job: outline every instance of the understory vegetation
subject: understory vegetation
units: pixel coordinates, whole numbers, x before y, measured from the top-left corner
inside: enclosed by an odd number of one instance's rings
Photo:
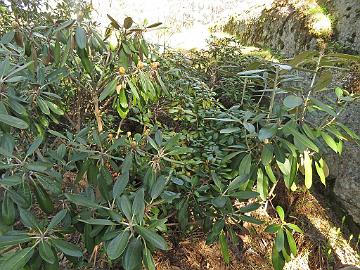
[[[345,141],[359,141],[359,137],[337,120],[348,104],[358,98],[357,94],[332,85],[332,68],[347,70],[360,61],[359,57],[327,51],[325,43],[320,51],[305,52],[289,60],[277,61],[268,60],[256,55],[244,55],[238,42],[233,38],[212,39],[207,50],[183,52],[168,50],[160,54],[156,46],[145,42],[146,32],[158,28],[160,23],[136,25],[129,16],[120,22],[109,16],[109,25],[104,35],[97,30],[95,22],[89,21],[86,12],[76,20],[70,19],[70,12],[63,7],[51,14],[28,8],[10,11],[4,4],[0,48],[0,196],[1,200],[0,239],[0,269],[62,269],[65,264],[70,269],[86,269],[105,261],[105,269],[156,269],[153,256],[156,250],[168,251],[171,247],[174,233],[184,236],[199,228],[207,235],[206,244],[219,243],[224,262],[230,264],[229,245],[239,243],[239,233],[245,223],[263,224],[251,213],[259,208],[276,210],[277,217],[272,224],[267,224],[266,232],[276,235],[272,249],[273,269],[280,269],[297,254],[296,235],[303,233],[296,220],[286,215],[286,205],[273,205],[275,186],[284,185],[291,191],[310,189],[316,180],[325,185],[329,170],[323,154],[331,150],[341,155]],[[333,91],[332,99],[318,99],[318,92]],[[111,35],[117,42],[109,42]]]

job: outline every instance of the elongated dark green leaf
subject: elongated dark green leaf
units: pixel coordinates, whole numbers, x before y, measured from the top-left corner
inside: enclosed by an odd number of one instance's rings
[[[0,248],[9,247],[7,246],[12,246],[28,242],[32,240],[32,239],[29,235],[25,234],[22,234],[18,235],[4,235],[0,236]]]
[[[44,137],[40,136],[36,138],[34,142],[33,142],[29,148],[26,153],[26,156],[29,156],[33,154],[38,148],[41,144],[43,140],[43,138]]]
[[[131,204],[129,199],[126,195],[122,195],[120,199],[120,207],[122,211],[125,215],[128,220],[131,220],[132,218],[132,213]]]
[[[281,253],[277,251],[277,250],[274,244],[272,251],[272,265],[273,263],[274,270],[283,270],[285,263],[285,261]]]
[[[50,110],[46,102],[40,97],[38,97],[37,100],[37,104],[39,107],[42,113],[47,114],[45,115],[50,115]]]
[[[44,241],[41,241],[39,244],[39,253],[43,260],[51,264],[53,264],[55,261],[55,256],[52,250],[50,244]]]
[[[78,194],[72,194],[66,193],[65,196],[66,198],[75,204],[78,205],[91,208],[97,209],[101,207],[100,205],[92,201],[88,198],[82,195]]]
[[[252,160],[251,155],[252,154],[248,154],[244,156],[244,157],[241,161],[239,167],[239,175],[248,175],[250,173]]]
[[[123,259],[123,266],[125,270],[136,270],[141,269],[142,261],[142,251],[143,247],[142,242],[139,238],[132,238],[125,252]]]
[[[144,247],[143,252],[143,261],[145,266],[147,270],[156,270],[155,264],[153,258],[151,254],[151,252],[148,248]]]
[[[23,268],[30,259],[32,256],[34,252],[34,248],[33,247],[30,247],[15,251],[13,254],[0,264],[0,268],[2,269],[17,270],[23,269]]]
[[[128,231],[124,231],[121,233],[116,237],[111,240],[107,247],[107,253],[110,259],[112,260],[116,259],[122,255],[122,254],[125,250],[129,241],[130,236],[130,232]]]
[[[86,45],[86,34],[84,29],[80,26],[76,28],[75,37],[77,45],[80,49],[85,49]]]
[[[144,214],[145,207],[144,194],[144,188],[140,188],[135,194],[132,207],[132,212],[134,216],[138,217],[138,221],[141,222],[143,218]]]
[[[219,242],[221,250],[222,255],[225,263],[227,264],[231,263],[230,262],[229,250],[227,240],[224,232],[222,231],[220,234],[219,238]]]
[[[272,224],[268,226],[265,230],[265,232],[271,233],[275,233],[279,231],[277,230],[279,230],[281,226],[277,224]]]
[[[114,93],[116,89],[117,79],[114,79],[110,82],[109,82],[101,93],[99,97],[99,101],[103,101],[105,99],[110,95]]]
[[[67,255],[74,257],[81,257],[83,254],[80,248],[77,246],[73,244],[68,242],[61,239],[52,239],[51,241],[54,246],[60,251]]]
[[[38,221],[37,221],[35,216],[29,211],[25,209],[19,208],[20,219],[24,226],[34,229],[39,227]]]
[[[151,197],[153,200],[157,198],[161,194],[165,187],[167,183],[167,179],[164,176],[160,175],[154,184],[151,189]]]
[[[284,246],[284,232],[282,228],[280,228],[277,233],[275,240],[275,246],[278,252],[281,252],[279,251],[283,250]]]
[[[291,134],[304,145],[307,147],[308,147],[316,152],[320,151],[319,150],[319,148],[308,138],[303,134],[300,133],[300,132],[289,126],[284,127],[284,129],[289,133]]]
[[[21,119],[5,114],[0,114],[0,122],[4,123],[10,126],[21,129],[27,129],[29,126],[26,122]]]
[[[8,187],[17,185],[21,183],[22,183],[22,177],[19,175],[14,175],[10,176],[5,176],[4,178],[0,179],[0,185],[8,186]]]
[[[212,228],[210,233],[208,235],[206,241],[207,244],[211,244],[215,242],[218,238],[221,232],[225,225],[225,223],[224,219],[220,219],[215,222]]]
[[[249,178],[248,174],[244,174],[244,175],[239,176],[232,180],[228,186],[228,192],[232,191],[240,187],[240,185],[248,180]]]
[[[118,176],[116,181],[113,187],[113,196],[115,199],[119,197],[122,194],[126,187],[129,181],[129,172],[125,172],[127,173],[122,174],[119,176]]]
[[[241,191],[233,193],[230,195],[232,196],[242,200],[246,200],[251,198],[255,198],[260,195],[259,194],[258,192],[250,191]]]
[[[261,157],[262,164],[265,166],[269,164],[272,160],[273,158],[273,153],[274,149],[272,145],[270,144],[265,144],[262,150]]]
[[[265,201],[267,199],[268,193],[268,179],[264,174],[261,168],[259,168],[257,174],[257,191],[260,195],[261,199]]]
[[[85,220],[83,219],[77,219],[80,221],[84,223],[93,225],[97,225],[112,226],[117,224],[112,221],[107,219],[100,219],[90,218]]]
[[[51,220],[47,228],[49,230],[50,230],[54,228],[59,225],[62,220],[63,220],[67,213],[68,212],[67,209],[63,209],[57,213]]]
[[[296,243],[291,232],[286,229],[285,229],[287,240],[288,243],[290,248],[291,253],[295,256],[297,256],[297,250]]]
[[[167,244],[164,238],[155,232],[152,231],[141,226],[136,225],[134,228],[136,232],[140,234],[143,238],[155,248],[163,250],[167,250],[169,249]]]

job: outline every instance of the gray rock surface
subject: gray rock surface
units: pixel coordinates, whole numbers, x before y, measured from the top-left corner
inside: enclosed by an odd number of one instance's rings
[[[337,0],[335,1],[328,1],[328,4],[330,12],[335,18],[335,33],[334,38],[338,41],[340,45],[344,46],[347,50],[351,52],[360,53],[360,1],[356,0]]]
[[[340,156],[332,155],[328,157],[328,161],[330,169],[331,177],[335,179],[335,184],[333,188],[333,192],[336,198],[353,218],[354,222],[360,224],[360,146],[353,142],[345,142],[344,153]],[[360,102],[356,102],[348,107],[348,109],[339,119],[339,121],[346,125],[358,134],[360,134]]]

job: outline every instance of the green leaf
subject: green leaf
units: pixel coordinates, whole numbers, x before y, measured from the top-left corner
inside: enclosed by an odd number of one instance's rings
[[[4,235],[0,236],[0,248],[1,248],[18,245],[24,243],[31,241],[32,239],[29,235],[25,234],[20,234],[18,235]]]
[[[278,231],[281,227],[280,225],[276,224],[272,224],[268,226],[265,230],[265,232],[270,233],[277,233]]]
[[[320,164],[324,162],[319,161],[315,161],[315,166],[317,173],[319,176],[321,182],[326,186],[326,176],[322,165]]]
[[[292,95],[288,95],[283,101],[283,103],[287,108],[292,109],[293,109],[302,105],[303,103],[303,99],[300,97]]]
[[[47,228],[47,230],[50,230],[54,228],[58,225],[59,225],[62,220],[64,219],[68,211],[66,210],[68,209],[63,209],[57,213],[51,220]]]
[[[27,129],[29,126],[26,122],[18,118],[6,114],[2,114],[1,112],[0,117],[0,122],[4,123],[10,126],[20,129]]]
[[[112,226],[117,225],[117,224],[110,220],[106,219],[100,219],[90,218],[88,219],[77,219],[81,222],[88,224],[95,225]]]
[[[163,176],[161,174],[153,185],[151,189],[151,193],[150,193],[152,200],[156,199],[161,194],[165,187],[167,183],[167,179]]]
[[[270,164],[269,164],[265,166],[265,170],[267,174],[267,175],[272,183],[276,183],[277,181],[275,176],[273,172]]]
[[[138,88],[137,90],[136,84],[135,84],[128,78],[126,79],[132,93],[134,99],[136,100],[140,100],[140,97],[138,93]]]
[[[333,77],[332,76],[332,72],[330,71],[324,71],[319,78],[313,87],[313,91],[318,91],[322,90],[327,87],[328,87],[331,82]]]
[[[207,244],[211,244],[214,243],[219,236],[221,231],[222,231],[225,225],[225,223],[224,219],[219,219],[221,220],[217,220],[213,226],[212,229],[207,238],[206,241]]]
[[[51,264],[53,264],[55,261],[55,256],[50,245],[45,241],[41,241],[39,244],[39,253],[43,260]]]
[[[143,253],[143,261],[145,266],[147,270],[156,270],[155,264],[153,258],[149,249],[145,247],[144,246]]]
[[[123,266],[125,270],[137,270],[141,269],[142,261],[142,252],[143,246],[141,240],[138,238],[132,238],[127,248],[123,258]]]
[[[247,200],[251,198],[255,198],[259,196],[259,193],[258,192],[250,191],[241,191],[233,193],[230,195],[232,196],[242,200]]]
[[[122,195],[120,199],[120,207],[122,211],[125,215],[128,220],[132,220],[132,215],[131,204],[129,199],[126,195]]]
[[[87,207],[97,209],[102,207],[98,204],[92,201],[88,198],[82,195],[78,194],[73,194],[65,193],[65,196],[68,200],[77,205]]]
[[[19,208],[20,219],[24,226],[34,229],[39,227],[39,226],[38,222],[33,214],[29,211],[25,209]]]
[[[248,154],[244,156],[244,157],[241,161],[239,167],[239,175],[249,175],[251,168],[251,163],[252,161],[251,154]]]
[[[225,263],[227,264],[231,263],[230,262],[229,250],[227,240],[224,232],[222,231],[219,237],[219,242],[222,255]]]
[[[260,195],[261,199],[265,201],[267,199],[268,193],[268,180],[266,176],[265,177],[261,168],[259,168],[257,172],[257,191]]]
[[[303,232],[296,224],[288,223],[287,222],[286,226],[295,231],[301,234],[303,234]]]
[[[297,256],[297,250],[296,243],[291,232],[286,229],[285,230],[287,238],[287,241],[289,245],[291,253],[295,256]]]
[[[281,206],[277,206],[276,209],[277,212],[282,222],[284,222],[285,218],[285,213],[282,207]]]
[[[18,175],[14,175],[10,176],[5,176],[4,178],[0,179],[0,185],[3,185],[8,187],[15,186],[21,183],[22,183],[22,177]]]
[[[284,126],[284,130],[292,135],[304,145],[307,147],[308,147],[316,152],[319,152],[319,148],[308,138],[304,135],[300,133],[300,132],[289,126]]]
[[[118,236],[111,240],[107,247],[107,253],[110,259],[113,260],[114,260],[120,257],[123,253],[124,252],[129,241],[130,236],[130,232],[126,230],[123,231],[123,232],[118,235]]]
[[[75,37],[77,45],[80,49],[85,49],[86,45],[86,33],[84,29],[81,27],[79,26],[76,28]]]
[[[320,110],[325,112],[334,117],[337,117],[337,113],[334,111],[332,107],[326,104],[315,98],[311,97],[310,99],[312,104]]]
[[[239,210],[241,213],[246,213],[254,211],[260,208],[262,206],[258,203],[252,203],[250,204],[249,204],[243,207],[240,207]]]
[[[304,159],[303,164],[304,162],[305,178],[305,185],[307,189],[310,189],[312,185],[312,159],[309,154],[309,151],[306,151],[302,154],[304,155]]]
[[[116,78],[114,79],[110,82],[109,82],[101,93],[99,97],[99,101],[101,101],[105,100],[108,96],[113,94],[115,92],[117,83],[117,79]]]
[[[238,132],[242,131],[241,130],[239,127],[230,127],[232,128],[221,129],[220,132],[222,134],[228,134]]]
[[[32,256],[34,252],[34,248],[33,247],[30,247],[15,251],[12,255],[5,260],[0,263],[0,268],[2,269],[17,270],[21,270],[25,266]]]
[[[118,176],[116,181],[113,187],[113,195],[114,199],[118,198],[123,192],[125,189],[129,181],[129,172],[126,172]]]
[[[270,144],[265,144],[262,150],[261,157],[262,164],[265,166],[271,163],[272,159],[273,159],[273,155],[274,147]]]
[[[274,127],[265,127],[261,128],[259,132],[258,137],[260,141],[264,141],[271,138],[276,134],[277,130],[277,128],[273,126]]]
[[[227,189],[228,191],[229,192],[238,188],[239,188],[242,183],[246,182],[249,178],[248,174],[244,175],[242,175],[237,177],[230,182]]]
[[[60,251],[67,255],[74,257],[79,257],[83,256],[83,254],[80,248],[77,246],[71,243],[65,241],[61,239],[52,239],[51,241],[54,246]]]
[[[279,252],[284,249],[284,232],[282,228],[280,228],[277,233],[275,240],[275,246],[278,252]]]
[[[283,270],[285,263],[285,261],[281,253],[277,251],[276,246],[275,248],[275,244],[272,249],[272,265],[273,263],[274,270]]]
[[[64,111],[59,108],[59,106],[49,101],[44,101],[48,104],[47,105],[51,111],[58,115],[64,115]]]
[[[134,216],[138,217],[138,221],[141,222],[143,218],[145,209],[144,194],[144,188],[140,188],[135,194],[132,207],[132,212]]]
[[[37,104],[39,107],[42,113],[47,114],[45,115],[50,115],[50,110],[46,102],[39,96],[37,99]]]
[[[41,144],[43,140],[43,137],[42,136],[38,136],[29,148],[26,153],[26,156],[29,156],[33,154],[38,148]]]
[[[163,250],[168,250],[169,248],[164,238],[158,234],[157,233],[138,225],[135,225],[134,230],[140,235],[149,243],[155,248]]]
[[[327,145],[336,153],[338,153],[338,146],[334,139],[329,135],[325,132],[321,132],[321,135]]]

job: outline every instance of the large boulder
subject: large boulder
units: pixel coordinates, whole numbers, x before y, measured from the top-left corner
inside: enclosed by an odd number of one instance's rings
[[[333,1],[328,0],[324,3],[328,8],[330,13],[334,18],[334,35],[333,39],[339,43],[345,50],[351,53],[360,53],[360,1],[348,0],[339,0]]]

